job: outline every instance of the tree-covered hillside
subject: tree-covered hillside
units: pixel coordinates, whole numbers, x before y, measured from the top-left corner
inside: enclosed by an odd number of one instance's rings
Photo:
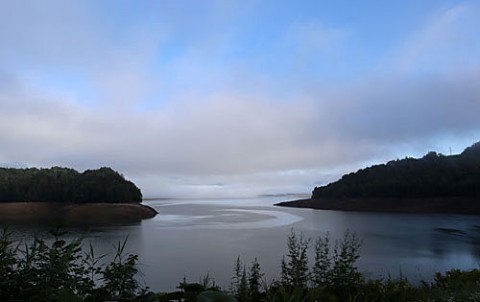
[[[104,167],[96,170],[90,170],[80,173],[72,169],[59,167],[55,167],[47,169],[42,169],[32,168],[24,169],[0,168],[0,202],[17,202],[21,201],[36,202],[92,203],[105,202],[111,203],[116,202],[141,202],[142,196],[140,189],[117,172],[109,168]]]
[[[317,187],[313,190],[312,198],[316,199],[321,198],[421,198],[444,197],[480,197],[480,141],[464,150],[460,155],[446,156],[434,152],[430,152],[420,159],[409,158],[391,161],[386,164],[377,165],[345,175],[340,180],[321,187]]]

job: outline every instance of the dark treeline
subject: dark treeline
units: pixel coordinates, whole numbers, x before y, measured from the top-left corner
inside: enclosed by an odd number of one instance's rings
[[[95,170],[90,170],[80,173],[73,169],[57,167],[46,169],[29,168],[25,169],[0,168],[0,202],[43,202],[86,203],[106,202],[110,203],[117,202],[142,202],[142,195],[140,189],[136,187],[133,183],[127,180],[120,174],[110,168],[105,167]]]
[[[409,158],[391,161],[386,164],[377,165],[345,175],[339,180],[322,187],[316,187],[313,191],[311,198],[414,198],[457,197],[480,197],[480,141],[464,150],[460,155],[447,156],[434,152],[430,152],[420,159]]]

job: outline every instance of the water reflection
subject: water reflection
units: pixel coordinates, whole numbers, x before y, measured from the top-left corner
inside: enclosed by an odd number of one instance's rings
[[[238,255],[247,264],[257,257],[268,279],[278,274],[282,256],[286,251],[286,238],[291,229],[313,238],[329,233],[333,240],[341,238],[346,229],[357,232],[363,241],[359,266],[362,271],[368,271],[372,277],[387,276],[397,277],[401,274],[413,281],[430,278],[435,271],[443,271],[453,268],[467,269],[478,267],[480,256],[480,229],[477,217],[457,215],[415,215],[342,212],[273,207],[273,203],[280,201],[274,198],[233,200],[173,200],[149,202],[160,214],[139,224],[89,229],[75,229],[73,234],[86,236],[86,244],[91,241],[100,253],[112,253],[112,245],[128,236],[128,250],[139,255],[146,283],[154,290],[174,290],[185,275],[192,282],[209,273],[220,286],[228,286],[232,273],[234,261]],[[20,233],[28,237],[28,231],[24,229]]]

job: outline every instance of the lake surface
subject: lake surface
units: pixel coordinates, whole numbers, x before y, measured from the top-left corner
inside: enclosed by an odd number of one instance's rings
[[[428,215],[361,213],[276,207],[272,205],[286,198],[263,198],[211,200],[162,200],[145,202],[160,212],[155,218],[133,225],[93,228],[89,230],[73,230],[86,238],[84,243],[92,242],[99,253],[113,253],[113,245],[128,237],[127,250],[139,255],[143,281],[154,291],[174,291],[185,276],[189,282],[196,282],[208,274],[221,286],[227,288],[233,273],[233,265],[238,255],[247,266],[256,256],[268,280],[278,275],[282,257],[286,252],[286,239],[292,229],[314,239],[329,232],[332,239],[341,239],[346,230],[355,231],[363,241],[358,267],[370,277],[407,276],[411,281],[430,280],[434,272],[448,270],[452,268],[466,269],[477,268],[480,262],[480,216],[432,214]]]

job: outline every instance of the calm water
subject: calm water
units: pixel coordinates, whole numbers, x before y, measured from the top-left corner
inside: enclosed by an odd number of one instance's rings
[[[238,255],[248,265],[256,256],[268,279],[278,275],[281,260],[286,251],[286,238],[292,229],[314,239],[328,231],[333,239],[340,238],[347,229],[356,232],[363,241],[359,269],[371,277],[388,276],[397,277],[401,274],[413,281],[430,278],[434,272],[447,270],[451,268],[469,269],[478,267],[480,260],[480,217],[459,215],[420,215],[361,213],[326,211],[273,207],[272,203],[284,201],[278,198],[259,198],[254,199],[206,200],[167,200],[146,202],[160,213],[156,217],[135,225],[95,228],[88,231],[76,230],[86,237],[85,243],[93,242],[98,252],[113,252],[112,245],[128,236],[128,251],[139,254],[144,281],[153,291],[174,290],[183,277],[193,282],[208,274],[221,286],[227,287],[231,278],[235,259]]]

